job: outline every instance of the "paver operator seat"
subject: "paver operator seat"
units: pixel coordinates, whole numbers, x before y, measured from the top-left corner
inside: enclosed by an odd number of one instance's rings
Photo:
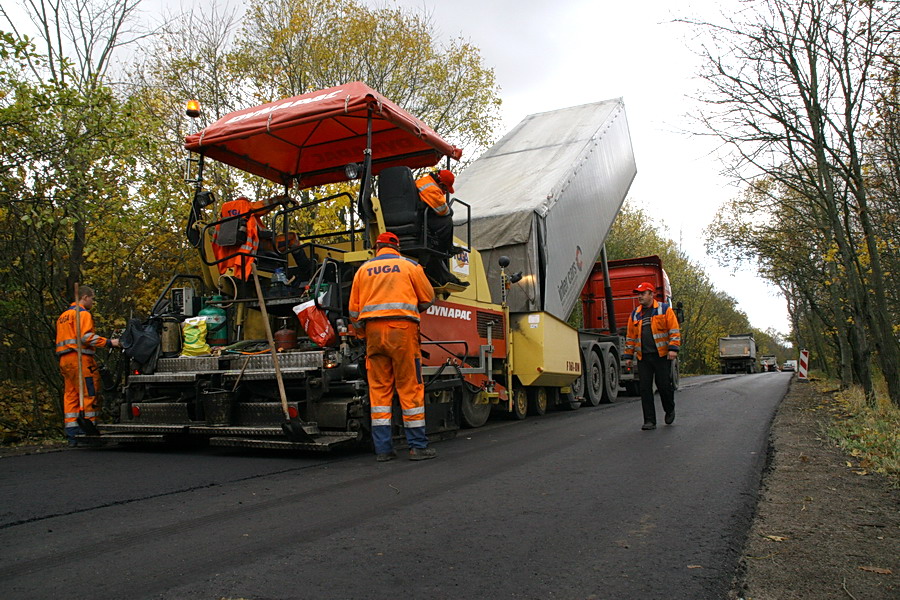
[[[437,241],[427,230],[428,206],[420,199],[411,168],[404,166],[388,167],[380,173],[378,183],[378,197],[380,201],[386,229],[399,237],[403,252],[417,258],[421,263],[425,263],[432,257],[449,258],[437,249]]]

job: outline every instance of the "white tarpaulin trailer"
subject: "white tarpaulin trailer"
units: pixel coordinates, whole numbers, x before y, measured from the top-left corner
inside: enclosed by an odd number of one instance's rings
[[[499,303],[500,275],[498,258],[504,254],[511,259],[510,273],[523,272],[524,278],[510,290],[509,303],[512,312],[546,311],[565,321],[578,299],[580,293],[636,174],[636,168],[623,99],[614,99],[529,116],[462,172],[456,180],[454,195],[472,205],[471,240],[473,247],[482,253],[494,301]],[[460,226],[457,214],[457,238],[467,239],[465,227]]]

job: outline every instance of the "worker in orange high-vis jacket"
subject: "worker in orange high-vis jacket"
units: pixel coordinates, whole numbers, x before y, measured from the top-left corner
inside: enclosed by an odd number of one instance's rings
[[[427,223],[429,232],[434,236],[437,242],[436,250],[449,255],[453,248],[453,212],[447,201],[447,195],[454,192],[455,175],[449,170],[444,169],[432,172],[416,180],[416,186],[418,190],[420,200],[431,208],[432,214],[428,214]],[[439,284],[452,283],[456,285],[468,286],[468,282],[463,282],[450,272],[444,260],[433,258],[426,265],[427,274]]]
[[[633,357],[637,356],[642,409],[644,421],[642,430],[652,430],[656,428],[656,412],[654,400],[653,382],[655,378],[665,416],[665,422],[668,426],[674,422],[675,414],[674,390],[671,378],[671,361],[676,360],[680,347],[680,328],[676,315],[669,304],[657,302],[654,298],[655,287],[650,282],[642,282],[633,291],[638,297],[639,305],[630,315],[627,327],[625,350],[623,356],[627,367],[632,367]]]
[[[434,302],[434,290],[420,264],[399,254],[399,238],[389,231],[378,236],[376,243],[376,256],[362,265],[354,276],[349,303],[350,316],[358,332],[366,341],[366,360],[373,441],[378,462],[383,462],[397,458],[393,448],[391,421],[393,397],[397,394],[401,405],[404,430],[409,448],[409,460],[423,460],[436,457],[434,449],[429,448],[425,428],[424,384],[422,379],[419,327],[419,314]]]
[[[249,278],[259,249],[260,231],[265,229],[260,217],[290,199],[286,196],[276,196],[260,201],[252,202],[243,195],[233,200],[224,203],[221,209],[220,218],[229,220],[216,226],[216,235],[212,245],[214,254],[220,274],[225,274],[229,269],[233,269],[234,276],[244,280]],[[243,215],[245,217],[229,219]]]
[[[108,339],[94,333],[94,323],[90,312],[95,300],[95,293],[91,287],[81,286],[78,293],[80,297],[57,319],[56,334],[56,354],[59,360],[60,370],[64,380],[64,413],[65,431],[69,446],[77,446],[76,436],[83,433],[77,422],[80,410],[79,385],[83,387],[84,407],[84,415],[86,419],[94,421],[98,413],[97,394],[100,387],[99,369],[95,357],[95,349],[107,347],[120,347],[118,339]],[[78,357],[77,345],[81,343],[82,373],[82,380],[79,382]]]

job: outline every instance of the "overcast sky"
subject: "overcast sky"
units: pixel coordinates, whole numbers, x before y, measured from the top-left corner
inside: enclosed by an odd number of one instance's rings
[[[696,78],[698,59],[685,45],[690,33],[686,26],[670,23],[675,16],[696,15],[716,16],[720,10],[737,9],[738,0],[675,2],[668,0],[645,0],[641,2],[603,2],[596,0],[390,0],[386,3],[417,8],[432,14],[442,37],[463,37],[479,48],[486,65],[494,68],[503,99],[501,133],[507,132],[527,115],[617,97],[624,98],[639,173],[630,191],[630,199],[656,218],[656,224],[696,262],[701,264],[716,286],[736,299],[754,327],[788,333],[790,329],[786,303],[777,290],[759,279],[751,267],[733,274],[705,254],[703,232],[720,205],[735,196],[738,190],[719,174],[722,165],[714,158],[715,144],[710,138],[686,135],[685,114],[695,107],[688,99],[701,83]],[[383,6],[386,0],[364,0],[371,6]]]

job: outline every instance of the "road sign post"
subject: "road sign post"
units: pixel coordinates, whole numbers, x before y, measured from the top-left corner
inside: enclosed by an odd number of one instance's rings
[[[798,363],[797,374],[797,379],[800,381],[808,381],[808,369],[809,351],[805,349],[801,349]]]

